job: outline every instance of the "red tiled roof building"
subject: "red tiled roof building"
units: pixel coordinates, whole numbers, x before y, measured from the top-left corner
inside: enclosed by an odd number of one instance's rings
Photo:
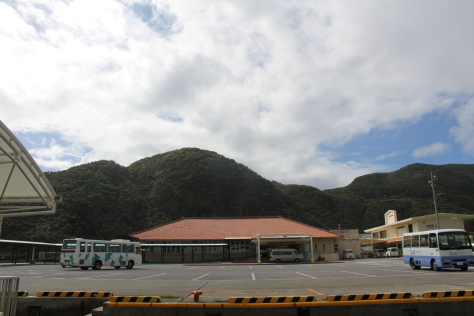
[[[259,243],[263,261],[265,261],[265,256],[271,249],[280,248],[292,248],[302,252],[307,260],[311,260],[311,249],[315,259],[322,254],[328,261],[333,253],[338,259],[335,240],[341,236],[322,229],[281,217],[237,217],[217,218],[184,218],[132,234],[131,237],[138,239],[141,243],[150,245],[143,247],[146,251],[144,260],[154,262],[193,262],[216,261],[257,261],[258,253],[257,247]]]

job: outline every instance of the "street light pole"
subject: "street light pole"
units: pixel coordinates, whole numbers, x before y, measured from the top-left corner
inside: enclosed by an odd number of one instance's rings
[[[431,185],[433,193],[433,197],[435,212],[436,217],[437,229],[440,229],[438,212],[437,210],[436,197],[435,190],[435,186],[434,181],[438,180],[435,174],[434,176],[433,174],[430,170],[431,179],[432,180],[427,182]]]

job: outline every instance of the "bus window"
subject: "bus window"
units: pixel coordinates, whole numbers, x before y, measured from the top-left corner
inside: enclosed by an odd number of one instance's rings
[[[431,248],[437,248],[438,246],[437,237],[435,233],[431,233],[429,234],[430,244],[429,243],[430,247]]]
[[[409,236],[404,236],[403,239],[403,247],[406,248],[410,248],[411,246],[411,237]]]
[[[109,244],[108,247],[109,245],[109,250],[107,251],[112,252],[121,252],[121,245],[119,244]]]
[[[133,253],[134,251],[134,245],[132,244],[124,244],[123,247],[123,252],[128,253]]]
[[[419,242],[419,236],[415,235],[410,237],[412,237],[412,247],[419,247],[420,243]]]
[[[138,245],[136,248],[136,252],[134,253],[138,254],[141,254],[141,249]]]
[[[87,243],[87,252],[91,252],[91,243]]]
[[[83,252],[85,252],[85,244],[86,246],[85,242],[80,242],[80,250],[78,251]]]
[[[428,247],[428,239],[429,235],[420,235],[420,247]]]
[[[94,243],[93,248],[95,253],[96,252],[106,252],[106,244],[104,243]]]

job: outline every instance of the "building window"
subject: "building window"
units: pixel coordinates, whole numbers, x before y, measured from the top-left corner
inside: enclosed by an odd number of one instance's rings
[[[379,234],[380,233],[377,232],[373,233],[373,238],[379,238]]]
[[[380,234],[380,238],[387,238],[387,233],[384,229],[384,231],[381,231]]]
[[[231,241],[230,243],[230,247],[232,252],[245,252],[247,249],[248,251],[248,245],[246,241]]]
[[[338,252],[338,245],[336,243],[335,248],[335,252]]]
[[[167,253],[171,254],[172,253],[179,253],[177,254],[181,253],[182,247],[173,247],[169,246],[171,247],[165,247],[164,252]]]
[[[325,251],[325,244],[323,244],[323,251]]]

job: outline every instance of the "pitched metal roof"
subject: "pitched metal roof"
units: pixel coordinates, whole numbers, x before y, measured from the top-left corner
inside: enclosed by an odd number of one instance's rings
[[[54,214],[56,209],[56,203],[61,201],[61,197],[57,195],[46,177],[26,149],[7,127],[0,120],[0,217],[23,216],[49,214]]]
[[[336,238],[341,236],[322,229],[301,223],[281,217],[250,217],[242,218],[236,217],[232,218],[185,218],[146,230],[134,233],[130,236],[137,238],[141,241],[162,240],[223,240],[230,237],[237,239],[248,238],[256,239],[258,234],[310,234],[315,238]]]

